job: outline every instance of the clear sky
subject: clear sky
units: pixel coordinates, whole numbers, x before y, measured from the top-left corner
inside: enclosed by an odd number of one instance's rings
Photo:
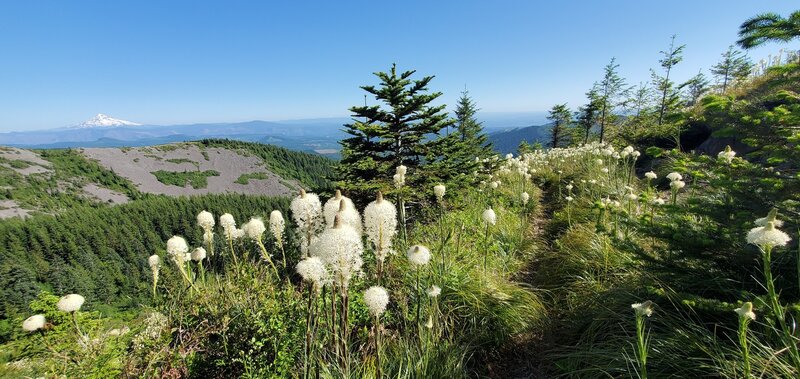
[[[799,7],[799,2],[772,0],[571,1],[234,1],[43,1],[7,0],[0,4],[0,131],[42,129],[76,124],[99,113],[140,123],[161,124],[289,119],[348,116],[347,108],[364,102],[360,85],[376,83],[371,72],[388,70],[394,61],[400,70],[416,69],[419,75],[437,75],[430,88],[444,92],[442,101],[451,106],[465,85],[483,111],[500,112],[541,111],[563,101],[577,107],[610,58],[617,57],[621,73],[631,85],[650,78],[647,70],[658,65],[659,51],[667,47],[671,34],[677,34],[677,43],[687,44],[683,61],[676,70],[675,78],[682,81],[714,64],[727,46],[735,42],[739,23],[755,14],[770,11],[785,15]],[[749,53],[755,61],[786,46],[772,44]],[[787,47],[800,48],[796,42]]]

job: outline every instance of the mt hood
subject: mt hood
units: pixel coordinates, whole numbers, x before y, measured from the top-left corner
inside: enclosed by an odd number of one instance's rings
[[[106,127],[129,126],[138,126],[142,124],[140,124],[124,120],[113,118],[107,115],[100,113],[91,119],[79,124],[74,126],[73,128],[85,128]]]

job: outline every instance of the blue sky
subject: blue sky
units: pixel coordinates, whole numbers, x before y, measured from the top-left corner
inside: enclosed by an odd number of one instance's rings
[[[632,85],[646,79],[674,33],[679,43],[686,44],[685,58],[674,73],[680,81],[712,66],[727,46],[735,42],[739,23],[758,13],[771,11],[786,15],[797,8],[788,1],[769,0],[637,1],[381,1],[29,1],[19,0],[0,3],[0,131],[43,129],[75,124],[100,113],[142,123],[159,124],[269,120],[348,116],[347,108],[364,102],[360,85],[376,83],[371,72],[388,70],[394,61],[400,69],[416,69],[419,75],[437,75],[430,88],[445,93],[441,102],[452,105],[465,85],[482,110],[489,112],[543,111],[563,101],[574,107],[580,105],[587,89],[601,77],[603,65],[616,56],[622,74]],[[772,44],[748,53],[757,60],[786,46]]]

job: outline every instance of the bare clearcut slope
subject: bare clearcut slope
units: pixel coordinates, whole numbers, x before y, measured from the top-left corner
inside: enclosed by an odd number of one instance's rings
[[[132,181],[140,192],[175,196],[214,193],[235,193],[280,196],[288,195],[297,188],[297,183],[279,177],[266,168],[265,163],[260,157],[246,155],[244,152],[215,147],[205,147],[189,143],[136,148],[89,148],[81,149],[82,154],[122,177]],[[196,177],[205,178],[205,183],[197,183],[187,180],[183,183],[182,177]],[[164,175],[178,178],[172,181],[163,179]],[[176,185],[179,181],[184,185]]]

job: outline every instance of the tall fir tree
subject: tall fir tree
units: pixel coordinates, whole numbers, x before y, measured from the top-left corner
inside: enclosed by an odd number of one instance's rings
[[[657,125],[661,126],[665,122],[665,118],[676,108],[679,102],[679,93],[676,89],[674,83],[670,78],[672,70],[683,59],[682,55],[685,45],[675,46],[675,35],[673,35],[668,49],[660,52],[663,55],[659,62],[664,72],[663,77],[651,69],[651,74],[653,81],[655,87],[659,93],[660,100],[658,108]]]
[[[680,88],[684,89],[685,104],[688,106],[694,105],[709,89],[709,81],[701,71],[696,75],[694,76],[681,85]]]
[[[625,102],[626,106],[626,113],[630,116],[625,119],[624,124],[626,130],[631,133],[625,135],[637,133],[639,130],[646,129],[653,124],[653,95],[654,97],[653,89],[646,82],[640,82],[635,88],[630,91],[630,95]]]
[[[746,79],[752,70],[753,64],[747,56],[741,51],[735,48],[731,44],[726,52],[722,53],[722,60],[711,68],[711,72],[714,76],[722,92],[726,91],[729,85],[734,84],[742,80]]]
[[[442,138],[437,143],[441,145],[442,157],[434,160],[430,167],[434,170],[432,174],[440,181],[447,184],[463,187],[472,183],[477,179],[474,173],[481,168],[483,159],[492,156],[494,152],[483,129],[482,124],[476,118],[477,108],[475,103],[469,95],[468,90],[462,92],[454,111],[455,117],[455,127],[453,132]]]
[[[551,121],[552,125],[550,132],[551,138],[551,148],[563,147],[569,144],[570,140],[568,131],[572,122],[572,114],[566,103],[564,104],[558,104],[553,106],[549,112],[547,119]]]
[[[340,187],[351,191],[353,196],[373,197],[376,190],[390,190],[395,168],[402,164],[408,168],[407,183],[412,186],[438,179],[432,171],[434,162],[447,159],[444,149],[446,145],[439,136],[443,130],[454,124],[445,111],[445,105],[433,106],[432,102],[441,96],[442,92],[428,92],[428,85],[435,76],[427,76],[417,80],[412,80],[415,70],[398,73],[393,63],[390,72],[375,72],[381,83],[377,86],[360,86],[378,101],[379,105],[354,106],[350,108],[354,122],[345,126],[345,132],[351,136],[341,141],[342,149],[342,158],[339,165]]]
[[[595,85],[598,100],[600,103],[598,121],[600,130],[599,133],[600,143],[604,142],[607,130],[616,118],[615,110],[619,104],[619,98],[627,93],[625,81],[618,73],[619,64],[616,63],[615,58],[612,58],[610,62],[604,68],[604,76],[602,80]]]
[[[456,129],[459,135],[461,142],[465,145],[464,150],[466,155],[470,156],[474,160],[475,157],[486,158],[494,154],[491,145],[488,141],[488,136],[484,133],[482,123],[476,120],[476,115],[479,110],[467,91],[462,92],[455,109],[456,125]]]
[[[588,102],[579,108],[575,116],[577,122],[575,124],[575,133],[572,134],[578,137],[573,140],[583,141],[583,144],[588,144],[592,130],[597,123],[600,108],[601,108],[599,97],[597,93],[597,89],[594,86],[586,95]]]

